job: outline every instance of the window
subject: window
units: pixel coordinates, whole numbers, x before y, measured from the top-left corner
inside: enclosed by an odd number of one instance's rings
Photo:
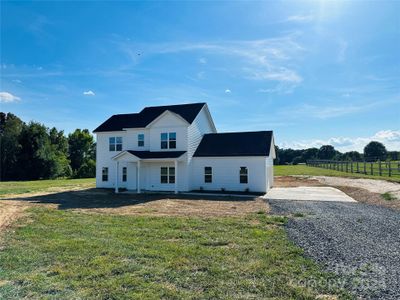
[[[161,149],[167,149],[168,147],[168,133],[161,133]]]
[[[248,171],[247,167],[240,167],[240,183],[248,183]]]
[[[125,182],[127,181],[127,167],[123,167],[122,170],[122,181]]]
[[[175,183],[175,167],[169,167],[169,183]]]
[[[122,137],[110,137],[109,140],[109,151],[122,151]]]
[[[171,132],[169,133],[161,133],[161,149],[176,149],[176,132]]]
[[[175,149],[176,147],[176,132],[170,132],[169,135],[169,148],[171,149]]]
[[[204,170],[204,182],[207,183],[212,183],[212,167],[205,167]]]
[[[144,145],[144,134],[138,134],[138,147],[143,147]]]
[[[161,173],[160,171],[161,177],[160,176],[161,181],[159,182],[167,184],[168,183],[175,183],[175,167],[161,167]]]
[[[103,167],[102,170],[102,181],[108,181],[108,167]]]

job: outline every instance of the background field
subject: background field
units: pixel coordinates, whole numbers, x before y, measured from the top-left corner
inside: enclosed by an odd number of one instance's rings
[[[366,175],[358,173],[350,173],[333,170],[322,168],[316,167],[312,167],[305,165],[279,165],[274,167],[274,175],[277,176],[301,175],[320,176],[336,176],[341,177],[362,178],[379,179],[400,182],[400,177],[393,177],[373,175]]]
[[[84,179],[68,179],[46,180],[24,181],[12,181],[0,182],[0,198],[5,195],[10,194],[18,194],[40,192],[56,192],[63,189],[86,188],[91,188],[95,187],[95,178],[86,178]]]

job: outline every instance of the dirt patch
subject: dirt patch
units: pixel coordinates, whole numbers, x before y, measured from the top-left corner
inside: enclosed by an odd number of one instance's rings
[[[313,176],[311,177],[307,177],[307,179],[312,180],[316,180],[322,184],[334,186],[343,186],[354,187],[363,189],[367,190],[372,193],[376,193],[381,194],[389,192],[394,197],[398,200],[400,200],[400,183],[391,182],[383,180],[373,179],[360,179],[339,177],[319,176]]]
[[[9,226],[12,222],[20,216],[21,216],[24,210],[28,207],[29,207],[28,203],[26,203],[18,201],[13,201],[1,202],[0,200],[0,233],[5,230],[5,228]]]
[[[355,187],[345,186],[337,186],[335,187],[339,189],[354,199],[359,202],[376,205],[387,207],[393,209],[400,210],[400,201],[396,200],[390,201],[385,200],[380,193],[373,193],[365,189]]]
[[[260,197],[248,198],[229,196],[223,196],[158,194],[131,194],[125,193],[115,194],[112,190],[104,189],[86,189],[84,190],[65,190],[55,193],[37,193],[18,195],[12,195],[8,198],[1,200],[5,207],[3,214],[9,216],[13,214],[12,203],[19,203],[23,206],[42,205],[55,209],[66,210],[71,210],[89,213],[105,213],[125,215],[177,216],[199,216],[208,217],[231,216],[242,216],[250,213],[265,212],[269,211],[268,205]]]
[[[274,187],[289,187],[310,186],[322,186],[325,185],[319,182],[319,181],[315,179],[311,179],[307,177],[289,176],[276,176],[274,179]]]
[[[108,213],[126,215],[141,215],[164,216],[197,216],[208,217],[231,216],[240,216],[261,211],[268,212],[268,206],[263,200],[258,198],[254,200],[215,200],[193,199],[173,199],[165,198],[144,203],[122,206],[123,207],[104,208],[76,209],[80,211],[94,213]]]
[[[344,178],[340,177],[316,176],[279,176],[275,178],[275,187],[286,187],[309,186],[332,186],[342,191],[354,199],[359,202],[382,206],[394,209],[400,210],[400,200],[397,198],[390,201],[384,199],[381,194],[388,192],[395,197],[400,193],[400,184],[389,182],[383,180],[363,179]]]

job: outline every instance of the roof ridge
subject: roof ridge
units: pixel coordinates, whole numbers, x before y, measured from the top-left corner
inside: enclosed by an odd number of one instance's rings
[[[142,109],[142,111],[147,108],[152,108],[169,107],[173,107],[187,105],[196,105],[201,104],[205,105],[207,103],[205,102],[191,102],[187,103],[176,104],[166,105],[161,105],[151,106],[147,106]]]
[[[260,133],[265,132],[263,133],[272,132],[274,131],[270,130],[260,130],[258,131],[240,131],[226,132],[210,133],[204,134],[207,135],[213,135],[230,134],[247,133]]]

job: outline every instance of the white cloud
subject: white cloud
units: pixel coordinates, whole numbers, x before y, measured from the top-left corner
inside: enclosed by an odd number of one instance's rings
[[[383,143],[389,151],[400,151],[400,130],[382,130],[377,132],[373,135],[368,137],[358,137],[354,138],[348,137],[333,137],[326,139],[322,139],[304,140],[289,142],[284,142],[278,145],[284,148],[303,149],[313,147],[319,148],[323,145],[332,145],[338,150],[342,152],[352,151],[357,150],[355,151],[363,152],[364,147],[371,141],[377,141]]]
[[[293,16],[289,16],[286,20],[288,22],[310,22],[314,20],[314,16],[312,15],[291,15]]]
[[[8,103],[17,101],[21,100],[21,98],[14,95],[10,93],[6,92],[0,92],[0,102],[4,103]]]
[[[91,90],[87,90],[89,91],[85,91],[84,90],[83,95],[91,96],[94,96],[96,94]]]
[[[226,93],[231,93],[231,90],[230,89],[226,89],[225,92]]]
[[[203,64],[207,64],[207,59],[203,57],[199,59],[199,63]]]
[[[22,81],[18,79],[15,79],[11,81],[14,81],[12,82],[18,83],[22,83]]]

